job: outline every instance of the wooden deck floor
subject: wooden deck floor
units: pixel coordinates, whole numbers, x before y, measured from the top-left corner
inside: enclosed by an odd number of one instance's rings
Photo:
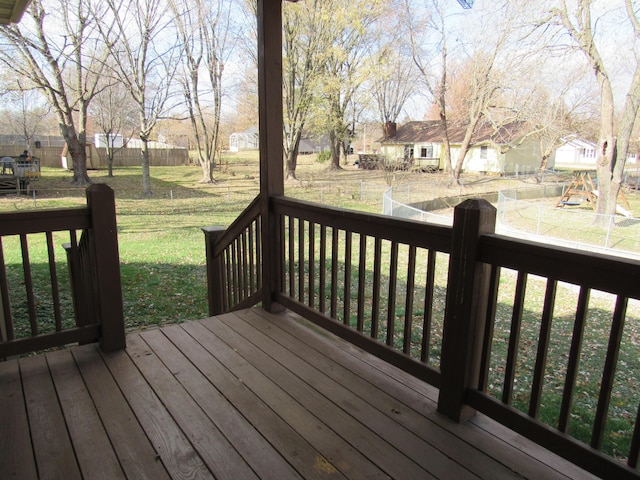
[[[285,479],[295,478],[410,479],[590,478],[588,474],[479,415],[466,424],[455,424],[435,412],[435,389],[334,337],[309,325],[289,312],[273,316],[257,308],[243,312],[128,335],[128,350],[104,356],[93,344],[0,363],[0,474],[1,478],[84,479],[150,478]]]

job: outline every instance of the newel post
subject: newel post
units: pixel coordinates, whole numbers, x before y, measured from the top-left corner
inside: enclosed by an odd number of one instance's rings
[[[93,250],[92,254],[95,271],[95,290],[97,294],[97,303],[94,307],[101,323],[101,336],[100,345],[103,351],[111,351],[126,348],[120,267],[114,193],[111,188],[103,184],[94,184],[86,189],[87,205],[91,213],[91,219],[90,238]]]
[[[457,421],[465,420],[475,412],[463,402],[467,388],[476,387],[478,383],[488,293],[490,270],[489,266],[477,262],[478,241],[482,234],[495,233],[496,208],[483,199],[469,199],[455,207],[452,246],[452,251],[450,255],[441,361],[441,381],[438,405],[438,411]]]
[[[215,246],[220,237],[224,234],[225,230],[223,227],[216,226],[202,227],[205,236],[207,281],[208,291],[208,303],[209,315],[212,316],[224,313],[223,297],[224,279],[224,266],[222,260],[222,256],[215,256]]]

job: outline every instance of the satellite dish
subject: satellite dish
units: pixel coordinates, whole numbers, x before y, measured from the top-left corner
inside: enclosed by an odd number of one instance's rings
[[[473,5],[475,0],[458,0],[458,3],[465,9],[471,9]]]

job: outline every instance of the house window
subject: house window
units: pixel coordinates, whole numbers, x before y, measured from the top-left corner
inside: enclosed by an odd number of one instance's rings
[[[587,159],[594,159],[596,156],[596,150],[594,149],[589,149],[584,148],[580,149],[581,153],[581,157]]]
[[[421,153],[420,157],[423,158],[433,158],[433,146],[424,146],[422,147],[421,148]]]
[[[483,159],[487,159],[488,157],[488,147],[486,146],[481,146],[480,149],[480,158]]]

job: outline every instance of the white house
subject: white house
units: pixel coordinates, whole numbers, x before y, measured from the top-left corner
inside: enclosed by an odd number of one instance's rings
[[[259,142],[258,127],[253,127],[243,132],[236,132],[231,134],[229,140],[229,148],[231,152],[238,152],[244,150],[255,150],[259,148]]]
[[[114,148],[122,148],[124,145],[124,140],[122,134],[111,134],[108,136],[102,133],[96,133],[94,137],[95,141],[95,146],[98,148],[105,148],[110,145]],[[109,143],[106,143],[108,139]]]
[[[597,148],[597,144],[593,142],[575,137],[572,137],[563,145],[557,148],[555,155],[555,167],[578,170],[585,170],[596,169]]]
[[[541,160],[540,142],[534,138],[525,135],[525,125],[521,123],[513,123],[496,129],[488,123],[478,128],[472,139],[472,145],[465,157],[464,171],[469,172],[497,173],[502,174],[532,172],[538,170]],[[425,170],[444,169],[443,132],[439,121],[413,121],[396,128],[392,125],[386,128],[386,138],[380,139],[381,151],[387,163],[402,164]],[[465,133],[465,126],[450,126],[448,131],[451,149],[452,165],[455,166]]]

